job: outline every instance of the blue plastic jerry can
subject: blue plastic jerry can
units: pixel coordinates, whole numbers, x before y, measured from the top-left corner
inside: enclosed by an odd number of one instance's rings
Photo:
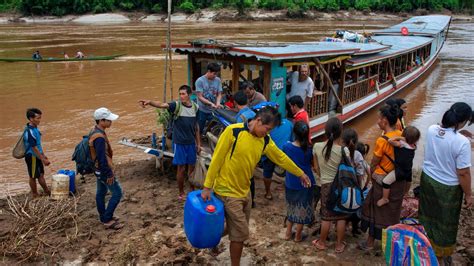
[[[224,230],[224,204],[211,192],[211,200],[207,201],[204,201],[201,196],[202,190],[199,190],[188,193],[184,209],[184,230],[188,240],[193,247],[202,249],[205,248],[212,248],[218,246]]]
[[[63,174],[68,176],[69,178],[69,192],[73,194],[76,193],[75,180],[75,175],[76,175],[75,171],[71,170],[62,169],[57,172],[59,174]]]

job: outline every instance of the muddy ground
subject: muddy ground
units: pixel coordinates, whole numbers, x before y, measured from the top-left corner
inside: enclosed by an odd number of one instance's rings
[[[64,228],[53,228],[40,237],[53,241],[67,240],[65,244],[56,249],[44,245],[32,262],[56,263],[73,262],[79,263],[94,262],[121,263],[171,263],[226,264],[230,263],[227,237],[223,238],[219,246],[220,254],[215,257],[211,256],[210,251],[194,249],[187,241],[183,229],[183,212],[184,202],[178,201],[176,182],[173,178],[174,174],[170,169],[164,175],[156,169],[154,159],[131,162],[119,165],[117,170],[124,193],[123,199],[115,212],[126,226],[118,231],[107,230],[99,223],[95,206],[95,179],[87,176],[85,184],[79,183],[77,237],[66,240],[66,235],[70,236],[75,227],[72,223]],[[251,236],[244,249],[242,263],[247,264],[285,263],[298,264],[308,263],[312,264],[353,265],[384,265],[384,258],[380,248],[373,253],[364,253],[356,248],[357,242],[366,237],[353,238],[348,227],[347,234],[348,246],[343,254],[336,255],[334,251],[334,242],[335,236],[331,233],[328,251],[318,252],[312,247],[311,241],[317,237],[311,235],[319,225],[304,229],[310,236],[301,243],[283,240],[284,232],[283,222],[285,213],[284,198],[284,184],[274,183],[272,187],[274,199],[270,201],[264,198],[263,182],[257,169],[257,187],[256,208],[252,209],[250,224]],[[463,210],[458,240],[458,251],[453,257],[456,265],[472,265],[473,261],[474,232],[471,212]],[[10,213],[6,200],[0,200],[0,234],[1,246],[9,244],[8,239],[14,231],[16,222]],[[19,256],[3,255],[2,264],[16,263],[20,261]],[[18,199],[23,199],[26,195],[20,195]]]

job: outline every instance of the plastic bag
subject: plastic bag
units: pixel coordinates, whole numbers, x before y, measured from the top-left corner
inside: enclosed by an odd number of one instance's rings
[[[25,132],[23,131],[18,140],[12,151],[12,156],[17,159],[21,159],[25,157],[26,149],[25,145],[24,144],[24,134]]]
[[[202,188],[204,183],[205,178],[207,174],[206,159],[205,157],[201,156],[197,156],[197,160],[196,163],[195,168],[192,175],[190,177],[189,182],[198,189]]]
[[[397,225],[390,226],[382,231],[382,247],[385,257],[386,264],[391,266],[406,265],[421,265],[434,266],[438,264],[435,254],[422,226],[418,224],[406,225],[408,224],[395,224]]]

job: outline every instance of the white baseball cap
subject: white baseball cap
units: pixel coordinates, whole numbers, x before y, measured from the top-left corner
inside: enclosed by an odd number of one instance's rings
[[[119,116],[115,114],[114,114],[108,109],[104,107],[97,109],[94,113],[94,120],[99,120],[104,119],[108,120],[113,121],[119,118]]]

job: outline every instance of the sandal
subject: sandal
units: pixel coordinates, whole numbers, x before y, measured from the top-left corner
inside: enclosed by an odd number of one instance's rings
[[[112,220],[117,221],[121,220],[119,219],[121,218],[117,216],[113,216],[112,219]]]
[[[285,234],[285,238],[284,239],[285,241],[289,241],[294,237],[294,233],[292,232],[293,233],[289,236]]]
[[[339,254],[343,252],[344,252],[345,248],[347,244],[345,241],[342,241],[342,247],[338,248],[336,246],[335,251],[335,253]]]
[[[327,249],[327,247],[326,246],[322,246],[318,243],[320,243],[320,239],[315,239],[317,240],[312,241],[312,245],[315,247],[316,247],[317,250],[323,251]]]
[[[272,194],[271,193],[269,194],[265,194],[264,198],[268,200],[273,200]]]
[[[114,221],[113,223],[109,225],[105,224],[104,223],[105,229],[118,230],[124,227],[125,226],[117,221]]]
[[[296,242],[296,243],[304,241],[308,236],[308,234],[302,232],[301,235],[301,239],[297,239],[295,235],[294,242]]]
[[[374,247],[370,247],[368,246],[366,241],[362,241],[364,242],[360,242],[358,245],[358,247],[360,250],[367,251],[371,251],[375,248]]]

